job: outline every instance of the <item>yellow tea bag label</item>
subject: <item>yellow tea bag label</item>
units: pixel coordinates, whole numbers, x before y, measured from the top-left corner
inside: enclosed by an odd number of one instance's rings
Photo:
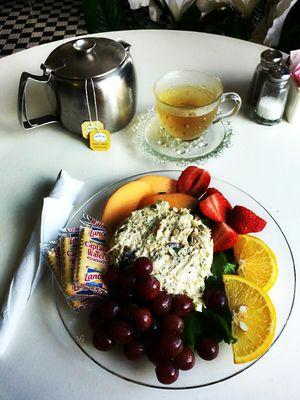
[[[110,146],[110,132],[107,130],[101,129],[103,130],[95,130],[97,129],[90,131],[89,138],[90,148],[95,151],[105,151],[109,150]]]
[[[81,128],[82,132],[82,136],[86,139],[87,139],[91,131],[94,130],[100,131],[104,129],[104,126],[102,122],[100,121],[86,121],[82,123]]]

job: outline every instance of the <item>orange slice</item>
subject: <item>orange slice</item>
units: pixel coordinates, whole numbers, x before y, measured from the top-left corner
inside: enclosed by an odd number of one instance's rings
[[[234,255],[239,267],[237,273],[240,276],[252,282],[267,291],[273,286],[277,278],[278,272],[278,268],[275,254],[273,252],[261,239],[250,235],[239,235],[237,243],[234,246]]]
[[[273,340],[275,332],[276,322],[276,311],[267,293],[259,287],[243,278],[236,275],[223,275],[226,294],[228,299],[229,307],[233,315],[232,326],[232,334],[238,341],[232,345],[233,348],[234,362],[238,364],[252,361],[259,357],[267,351]]]

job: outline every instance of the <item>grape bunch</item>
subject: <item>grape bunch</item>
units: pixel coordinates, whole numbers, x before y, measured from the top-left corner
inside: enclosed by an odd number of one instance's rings
[[[176,381],[179,375],[179,370],[188,370],[194,367],[195,361],[195,356],[193,351],[185,345],[182,336],[184,328],[184,318],[194,310],[193,301],[186,294],[172,295],[160,289],[160,283],[152,274],[153,266],[151,260],[145,257],[137,258],[132,267],[122,270],[113,266],[109,268],[104,276],[104,280],[109,290],[109,295],[95,308],[90,312],[89,323],[93,331],[93,346],[100,351],[109,351],[117,345],[122,345],[125,357],[132,362],[146,355],[155,366],[156,375],[159,381],[164,384],[170,384]],[[215,358],[218,353],[218,343],[210,338],[201,338],[198,343],[197,348],[198,353],[203,359],[208,360]]]

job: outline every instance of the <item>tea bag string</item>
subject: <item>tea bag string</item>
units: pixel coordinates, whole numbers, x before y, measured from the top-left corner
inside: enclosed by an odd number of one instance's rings
[[[92,126],[92,118],[90,106],[89,102],[88,87],[88,79],[85,79],[85,93],[87,105],[89,120]],[[90,80],[92,89],[94,106],[96,121],[99,121],[98,116],[97,102],[94,85],[93,79],[91,78]]]

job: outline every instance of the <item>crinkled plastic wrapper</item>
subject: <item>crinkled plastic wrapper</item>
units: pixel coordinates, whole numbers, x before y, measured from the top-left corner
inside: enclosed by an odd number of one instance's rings
[[[80,228],[76,227],[72,227],[61,229],[58,234],[58,240],[41,244],[41,250],[52,273],[69,306],[75,310],[80,310],[93,307],[108,291],[103,281],[103,276],[108,266],[108,258],[107,253],[108,233],[103,223],[88,215],[83,215]]]

